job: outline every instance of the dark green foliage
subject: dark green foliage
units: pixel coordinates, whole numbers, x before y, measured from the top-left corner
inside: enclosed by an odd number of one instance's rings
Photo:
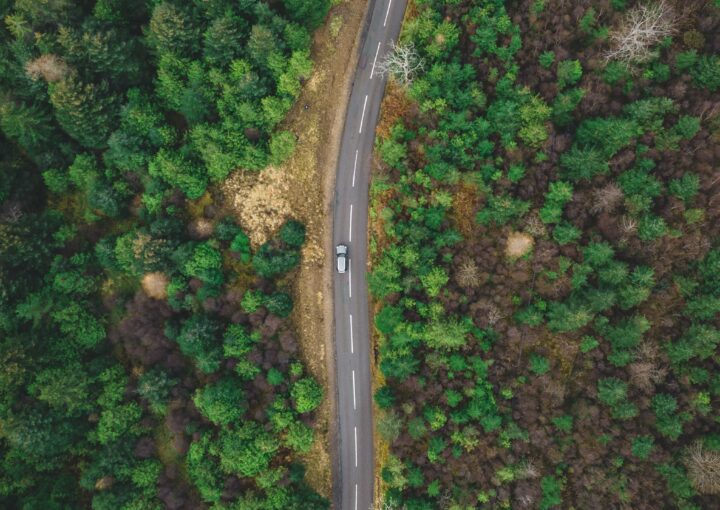
[[[677,414],[677,399],[671,395],[659,393],[653,397],[651,406],[656,416],[656,426],[661,435],[672,440],[677,440],[683,432],[683,422],[687,418],[683,413]]]
[[[286,317],[291,313],[293,306],[293,302],[290,295],[284,292],[276,292],[265,297],[264,301],[264,305],[269,312],[280,317]]]
[[[555,60],[555,56],[554,52],[550,51],[546,51],[541,53],[538,60],[541,66],[547,69],[553,64]]]
[[[226,425],[239,419],[243,414],[247,407],[244,393],[238,381],[233,376],[227,376],[196,391],[193,401],[200,412],[210,421],[218,425]]]
[[[181,151],[168,151],[162,148],[150,162],[148,168],[148,172],[150,176],[159,178],[183,191],[188,198],[193,199],[197,199],[204,193],[207,186],[207,176],[203,168],[189,157],[189,151],[185,148]]]
[[[673,195],[677,197],[686,203],[690,202],[698,192],[699,188],[699,177],[693,173],[687,172],[680,178],[671,180],[668,186],[668,191]]]
[[[573,421],[573,417],[569,415],[565,415],[563,416],[557,417],[552,420],[554,425],[561,431],[565,433],[569,433],[572,431]]]
[[[585,91],[580,88],[572,88],[557,95],[552,105],[552,119],[554,124],[562,127],[567,126],[573,122],[573,113],[585,95]]]
[[[641,218],[638,224],[638,237],[644,241],[650,241],[659,238],[666,234],[667,228],[663,219],[657,216],[651,214],[647,214]]]
[[[71,75],[49,86],[49,99],[53,106],[56,119],[65,131],[83,146],[89,148],[105,148],[111,127],[115,125],[115,121],[119,112],[119,99],[113,95],[107,83],[103,82],[98,84],[84,83],[75,75]]]
[[[582,234],[582,232],[575,226],[567,222],[562,222],[553,228],[553,238],[558,244],[563,245],[579,240]]]
[[[171,390],[177,383],[176,379],[171,379],[163,370],[156,368],[139,377],[137,390],[139,395],[148,402],[150,409],[154,412],[160,414],[165,414]]]
[[[638,124],[632,120],[617,118],[597,118],[586,120],[580,124],[576,133],[576,141],[580,146],[589,147],[596,147],[605,158],[610,158],[621,149],[629,144],[636,135],[640,134]]]
[[[305,235],[304,226],[298,222],[290,221],[282,227],[279,238],[273,239],[263,244],[253,258],[253,265],[258,274],[264,278],[272,278],[278,275],[286,272],[296,266],[299,261],[299,248],[303,244]]]
[[[222,355],[218,339],[220,324],[205,314],[196,314],[183,322],[178,334],[167,331],[168,336],[176,340],[183,354],[195,359],[198,367],[204,373],[213,373],[219,368]]]
[[[476,218],[479,223],[485,225],[491,224],[502,225],[514,219],[519,219],[528,212],[530,205],[529,203],[518,199],[514,199],[505,195],[501,196],[489,195],[485,208],[478,213]]]
[[[578,82],[582,76],[582,68],[579,60],[565,60],[558,63],[557,72],[558,88],[563,89],[568,85],[572,85]]]
[[[310,451],[314,440],[314,434],[313,429],[301,422],[293,422],[289,425],[285,439],[286,444],[292,449],[301,453],[306,453]]]
[[[652,451],[654,443],[654,438],[651,436],[646,435],[642,436],[638,436],[633,439],[631,447],[632,454],[637,457],[644,460],[648,458]]]
[[[685,503],[684,508],[693,509],[698,508],[685,501],[693,497],[697,494],[690,481],[684,468],[680,466],[669,464],[663,464],[657,467],[657,471],[665,478],[668,489],[675,497],[679,503]]]
[[[615,378],[608,378],[604,379],[601,379],[598,384],[598,399],[602,402],[610,406],[614,406],[625,400],[627,395],[627,385],[623,382]]]
[[[312,29],[316,28],[322,21],[326,15],[331,3],[326,0],[301,1],[297,0],[283,0],[283,4],[290,18]]]
[[[591,147],[585,148],[579,148],[574,145],[570,150],[562,155],[560,161],[565,176],[569,179],[575,181],[590,179],[594,176],[600,174],[605,174],[609,171],[609,167],[605,157],[596,149]]]
[[[327,508],[329,504],[306,484],[295,452],[307,452],[313,443],[312,413],[323,397],[316,384],[296,393],[307,414],[298,422],[290,391],[303,373],[291,340],[279,342],[231,321],[246,323],[246,315],[234,305],[234,292],[259,294],[268,311],[285,318],[293,303],[273,279],[256,279],[249,239],[231,220],[216,221],[218,186],[205,193],[235,169],[260,170],[269,163],[280,164],[292,154],[294,135],[272,131],[284,118],[311,72],[309,30],[288,18],[301,14],[309,27],[325,16],[328,3],[307,4],[286,13],[286,5],[227,2],[142,2],[138,0],[101,0],[89,2],[19,0],[2,4],[0,13],[7,23],[0,34],[0,336],[0,423],[0,508],[157,509],[168,501],[256,508]],[[304,236],[303,226],[288,224],[271,246],[298,259]],[[216,224],[203,233],[187,224],[202,216]],[[180,482],[165,477],[168,461],[183,472]],[[230,473],[245,477],[237,488],[227,493]],[[256,421],[246,420],[247,402],[253,402]],[[267,401],[284,405],[284,411],[272,412]],[[163,432],[166,413],[173,438]],[[252,380],[269,382],[261,392]],[[194,394],[198,412],[186,401]],[[189,451],[175,447],[192,441]],[[281,332],[292,326],[282,320]]]
[[[241,426],[222,430],[220,437],[220,446],[219,453],[221,469],[228,474],[234,474],[246,477],[254,477],[267,470],[272,459],[279,446],[272,436],[267,432],[256,422],[247,420],[243,422]]]
[[[295,409],[300,413],[306,413],[311,411],[318,407],[323,397],[323,393],[322,389],[312,377],[306,377],[295,382],[292,386],[291,391],[291,395],[293,399]]]
[[[562,493],[562,484],[555,476],[547,476],[542,479],[540,483],[542,491],[542,497],[539,508],[542,510],[547,510],[558,506],[562,504],[561,491]]]
[[[233,238],[230,244],[230,250],[240,255],[240,260],[244,263],[249,263],[251,259],[251,250],[249,237],[243,232],[239,231]]]
[[[303,244],[305,240],[305,228],[303,224],[294,220],[290,220],[284,224],[280,231],[280,238],[284,243],[293,248],[300,248]]]
[[[383,379],[375,400],[384,416],[377,421],[392,453],[380,470],[385,484],[384,501],[407,509],[540,507],[545,508],[642,507],[698,508],[706,499],[687,492],[679,503],[672,493],[684,485],[680,476],[673,476],[674,489],[667,489],[650,469],[663,462],[681,463],[687,433],[702,436],[713,428],[712,414],[720,385],[713,373],[717,355],[711,321],[717,320],[719,263],[701,269],[697,259],[714,244],[706,235],[717,215],[707,194],[717,121],[703,109],[712,102],[706,90],[682,90],[700,56],[682,73],[671,61],[685,46],[681,32],[658,43],[647,61],[637,65],[602,61],[601,55],[616,47],[626,21],[643,7],[624,1],[611,2],[611,10],[574,3],[537,3],[418,3],[416,15],[404,23],[403,41],[413,43],[425,66],[406,91],[413,106],[379,134],[375,145],[385,162],[383,175],[371,188],[370,288],[376,300],[377,355]],[[516,261],[503,253],[509,235],[519,230],[533,236],[533,250]],[[656,421],[651,398],[658,392],[674,396],[677,408]],[[706,41],[703,51],[710,51],[708,29],[692,20],[692,26]],[[457,227],[461,240],[441,244],[443,233]],[[536,458],[542,459],[539,477],[531,468]],[[674,180],[688,171],[699,176],[696,184],[691,177]],[[714,14],[704,5],[698,9],[710,20]],[[685,431],[673,444],[678,422]],[[467,225],[467,214],[475,214],[476,226]],[[495,458],[487,463],[488,444]],[[547,82],[557,75],[557,88]]]
[[[714,92],[720,88],[720,58],[716,55],[709,56],[707,55],[701,55],[693,67],[690,72],[694,80],[695,85],[699,87],[705,88],[712,92]]]
[[[529,367],[531,372],[538,376],[542,375],[546,373],[550,370],[550,364],[548,360],[544,357],[533,353],[530,357],[530,363]]]

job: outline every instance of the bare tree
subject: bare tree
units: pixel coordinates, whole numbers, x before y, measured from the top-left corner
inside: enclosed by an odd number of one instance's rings
[[[652,392],[656,384],[660,384],[665,378],[667,374],[667,370],[663,367],[659,365],[659,358],[656,347],[647,341],[640,344],[636,351],[637,357],[637,361],[629,365],[628,369],[630,373],[630,380],[633,385],[642,391],[648,393]]]
[[[463,261],[456,274],[456,280],[459,285],[465,288],[474,288],[479,286],[481,282],[480,283],[479,271],[477,265],[473,259],[468,259]]]
[[[705,450],[701,442],[699,441],[687,448],[684,458],[684,462],[688,471],[689,478],[694,488],[702,494],[720,494],[720,452]]]
[[[665,37],[674,34],[677,19],[673,10],[665,0],[661,0],[657,2],[649,2],[638,5],[628,11],[618,28],[611,32],[610,37],[611,49],[605,53],[606,60],[618,60],[628,63],[642,63],[651,58],[652,54],[651,48]]]
[[[544,224],[540,218],[537,213],[533,213],[528,216],[525,225],[525,231],[532,236],[538,238],[543,237],[547,234],[547,230]]]
[[[0,219],[9,223],[15,223],[19,221],[23,216],[23,212],[21,207],[19,203],[13,202],[9,202],[4,205],[2,214],[0,215]]]
[[[402,508],[397,506],[394,502],[390,502],[383,499],[380,500],[375,508],[372,506],[369,507],[369,510],[401,510],[405,508],[404,505]]]
[[[424,69],[424,60],[420,58],[415,48],[413,43],[399,44],[391,43],[391,51],[387,53],[377,65],[377,73],[383,76],[388,75],[401,84],[406,86],[410,84],[416,74]]]
[[[537,467],[531,460],[525,460],[518,464],[516,471],[516,477],[519,479],[534,479],[539,477],[540,473]]]
[[[592,196],[592,204],[590,210],[591,213],[596,214],[603,212],[611,213],[615,210],[624,196],[622,191],[615,183],[611,182],[601,188],[594,190]]]

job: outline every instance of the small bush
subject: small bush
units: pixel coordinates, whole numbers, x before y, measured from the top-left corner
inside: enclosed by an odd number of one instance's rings
[[[562,89],[569,85],[572,85],[578,82],[582,76],[582,67],[579,60],[565,60],[558,63],[557,72],[558,87]]]
[[[643,460],[647,459],[652,451],[654,444],[654,437],[647,435],[637,436],[633,441],[631,447],[631,451],[634,456]]]
[[[550,364],[548,360],[544,357],[533,353],[530,357],[530,369],[535,375],[539,376],[549,372],[550,368]]]
[[[539,62],[541,66],[547,69],[551,67],[555,60],[555,53],[552,51],[546,51],[541,53],[539,57]]]

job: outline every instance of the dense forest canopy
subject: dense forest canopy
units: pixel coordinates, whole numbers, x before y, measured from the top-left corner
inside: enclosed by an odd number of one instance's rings
[[[290,218],[271,240],[256,249],[227,210],[215,185],[237,168],[254,172],[287,159],[294,151],[295,135],[277,129],[312,70],[309,50],[312,31],[323,21],[330,4],[324,0],[233,0],[21,0],[0,2],[0,276],[0,508],[130,510],[169,508],[326,509],[329,503],[306,484],[301,456],[313,444],[313,412],[323,399],[323,390],[302,365],[289,315],[294,304],[287,290],[305,238],[305,226]]]
[[[399,46],[405,50],[405,69],[416,69],[414,77],[390,67],[396,80],[385,99],[376,147],[381,160],[371,191],[373,269],[368,281],[375,298],[379,369],[383,379],[375,394],[378,432],[390,448],[381,469],[386,506],[411,509],[715,508],[720,490],[720,354],[720,67],[720,1],[414,0],[409,8]]]

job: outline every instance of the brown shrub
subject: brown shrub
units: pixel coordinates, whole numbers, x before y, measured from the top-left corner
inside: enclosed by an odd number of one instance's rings
[[[520,232],[511,232],[507,239],[505,252],[508,257],[513,258],[518,258],[529,252],[534,247],[534,239],[526,233]]]
[[[388,138],[390,135],[390,130],[397,120],[405,116],[410,106],[410,101],[407,97],[405,89],[394,81],[390,79],[387,84],[385,95],[382,102],[382,111],[376,131],[376,135],[380,138]]]
[[[689,48],[698,50],[702,49],[705,44],[705,38],[703,34],[697,30],[692,29],[683,33],[683,44]]]
[[[471,238],[476,227],[474,217],[478,204],[479,199],[476,185],[469,183],[461,183],[458,188],[453,197],[451,216],[457,228],[463,236],[467,239]]]
[[[59,81],[68,73],[70,69],[64,61],[58,56],[51,54],[45,54],[33,60],[28,61],[25,66],[25,70],[27,74],[31,79],[36,80],[40,78],[44,79],[47,83]]]
[[[167,286],[169,282],[167,276],[160,272],[151,272],[153,273],[148,273],[143,276],[141,283],[143,289],[148,296],[152,298],[161,300],[167,298]]]
[[[209,238],[212,234],[214,229],[213,223],[209,220],[205,218],[201,217],[191,222],[188,226],[188,232],[191,237],[195,239],[205,239]]]

